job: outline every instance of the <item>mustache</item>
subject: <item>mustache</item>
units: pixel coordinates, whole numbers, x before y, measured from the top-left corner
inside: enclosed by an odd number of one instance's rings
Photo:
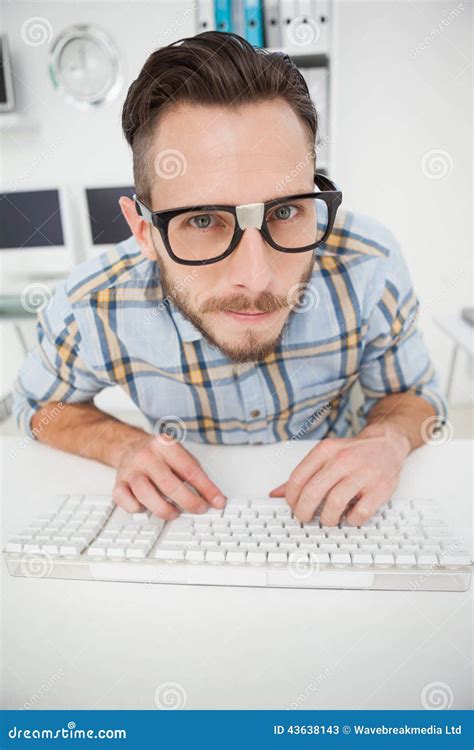
[[[247,310],[258,311],[264,313],[272,312],[286,308],[289,306],[287,298],[284,296],[274,294],[270,292],[263,292],[256,298],[253,301],[244,295],[234,295],[223,298],[211,298],[204,303],[200,310],[201,313],[211,313],[229,310],[237,312],[243,312]]]

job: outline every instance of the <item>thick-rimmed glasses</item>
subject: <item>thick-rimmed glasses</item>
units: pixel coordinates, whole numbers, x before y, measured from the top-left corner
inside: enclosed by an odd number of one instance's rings
[[[314,174],[315,185],[324,189],[317,192],[285,196],[267,202],[238,205],[200,205],[160,211],[153,211],[134,195],[136,210],[146,221],[154,225],[159,231],[168,254],[175,262],[186,265],[205,265],[217,262],[231,254],[239,243],[245,230],[250,227],[259,229],[266,242],[277,251],[287,253],[298,253],[312,250],[323,244],[331,233],[338,208],[342,201],[342,194],[331,180],[324,175]]]

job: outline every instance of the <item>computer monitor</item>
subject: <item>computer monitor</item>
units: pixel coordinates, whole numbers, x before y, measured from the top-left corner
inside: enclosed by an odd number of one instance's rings
[[[8,40],[6,34],[0,34],[0,112],[11,112],[15,106],[10,54],[9,51]]]
[[[56,188],[37,190],[0,192],[0,265],[2,273],[2,292],[15,280],[36,280],[56,278],[66,275],[74,263],[69,216],[66,196],[63,191]]]
[[[94,187],[85,189],[85,206],[87,239],[86,243],[89,249],[89,253],[95,254],[119,243],[130,237],[131,231],[122,213],[119,203],[119,198],[123,196],[132,198],[135,191],[133,186],[113,187]]]

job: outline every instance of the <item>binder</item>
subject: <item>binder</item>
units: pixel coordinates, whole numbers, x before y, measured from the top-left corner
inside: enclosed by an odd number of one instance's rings
[[[282,45],[279,11],[279,0],[265,0],[264,7],[264,34],[265,44],[267,48],[277,49],[281,49]]]
[[[232,31],[237,34],[244,38],[245,38],[244,17],[244,7],[243,9],[244,0],[232,0]]]
[[[296,10],[296,0],[279,0],[280,39],[281,47],[286,51],[292,52],[299,51],[298,47],[292,43],[294,25],[293,23],[297,15]]]
[[[261,7],[262,0],[243,0],[244,17],[244,23],[245,39],[254,46],[263,47],[263,17]]]
[[[196,21],[197,33],[211,30],[215,30],[215,24],[214,5],[213,0],[198,0]]]
[[[217,31],[230,32],[232,28],[232,0],[215,0],[215,28]]]

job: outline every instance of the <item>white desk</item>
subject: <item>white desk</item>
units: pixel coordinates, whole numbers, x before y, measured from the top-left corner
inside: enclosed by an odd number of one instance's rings
[[[444,682],[453,695],[452,709],[469,709],[471,698],[471,645],[472,589],[463,593],[264,589],[112,583],[11,578],[2,560],[3,599],[3,708],[21,708],[26,701],[40,709],[154,709],[154,690],[163,683],[178,683],[187,695],[186,709],[283,709],[297,706],[306,709],[421,709],[420,693],[427,684]],[[4,475],[4,541],[29,520],[35,510],[34,495],[43,494],[38,510],[47,506],[47,493],[111,491],[114,473],[106,467],[35,444],[20,447],[17,439],[2,440]],[[468,531],[473,481],[472,442],[456,441],[420,449],[408,459],[398,495],[439,497],[456,523]],[[296,441],[277,459],[275,446],[212,447],[196,445],[192,449],[225,493],[262,494],[286,479],[290,468],[314,445]]]

